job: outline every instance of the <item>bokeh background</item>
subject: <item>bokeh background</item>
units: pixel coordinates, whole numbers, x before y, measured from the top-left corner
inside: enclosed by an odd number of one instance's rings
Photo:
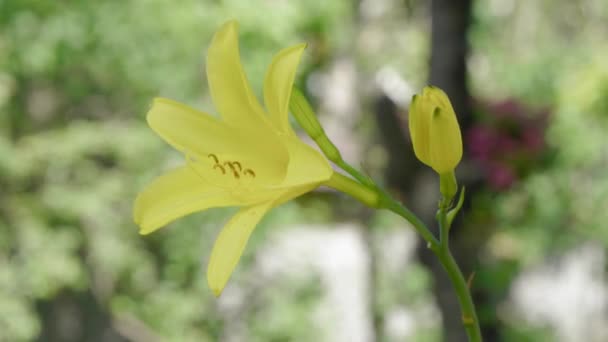
[[[433,173],[414,159],[407,131],[407,109],[411,96],[429,82],[447,90],[458,113],[465,140],[466,158],[456,171],[469,190],[467,204],[452,232],[452,247],[471,283],[487,341],[608,341],[608,289],[606,251],[608,243],[608,6],[605,0],[404,0],[292,1],[280,0],[84,1],[0,0],[0,341],[464,341],[457,304],[444,273],[408,226],[391,213],[370,211],[349,197],[323,189],[273,210],[257,228],[237,270],[222,297],[215,299],[205,283],[205,268],[214,238],[233,210],[212,210],[186,217],[149,236],[139,236],[131,214],[133,199],[146,183],[184,160],[145,125],[145,114],[153,97],[164,96],[212,112],[204,70],[204,54],[214,31],[227,19],[239,19],[242,60],[259,96],[263,74],[272,57],[281,48],[304,41],[309,43],[297,81],[311,99],[329,134],[349,160],[380,181],[431,225],[437,198],[437,182]]]

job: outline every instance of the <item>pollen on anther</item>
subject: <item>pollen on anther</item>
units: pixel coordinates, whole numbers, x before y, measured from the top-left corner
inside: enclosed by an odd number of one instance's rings
[[[255,178],[256,176],[254,171],[250,169],[246,169],[243,173],[246,175],[250,175],[251,177]]]
[[[208,157],[213,159],[215,162],[215,164],[219,164],[219,160],[217,156],[214,154],[209,154]]]
[[[222,173],[222,174],[226,174],[226,171],[224,167],[219,164],[215,164],[213,167],[213,169],[219,168]]]
[[[236,168],[235,170],[233,163],[229,161],[223,163],[224,166],[228,166],[233,172],[236,172]]]

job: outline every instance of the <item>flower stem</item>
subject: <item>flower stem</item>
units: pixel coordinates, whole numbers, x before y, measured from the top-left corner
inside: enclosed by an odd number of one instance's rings
[[[362,184],[369,187],[373,187],[374,185],[373,181],[367,176],[363,174],[346,162],[340,156],[331,161],[333,161],[339,167],[345,171],[357,180]]]
[[[461,318],[470,342],[482,342],[482,337],[479,322],[467,282],[464,277],[449,248],[449,231],[450,227],[445,209],[441,208],[437,214],[437,218],[439,222],[440,230],[440,248],[433,250],[438,258],[443,267],[446,271],[451,282],[456,292],[462,314]]]
[[[467,283],[461,271],[449,249],[449,230],[453,219],[462,205],[464,194],[463,189],[456,207],[451,210],[452,200],[458,188],[452,165],[451,171],[440,175],[440,191],[443,197],[436,217],[439,222],[440,230],[440,236],[439,241],[423,222],[404,206],[382,189],[371,179],[342,159],[340,152],[326,135],[304,95],[295,87],[290,98],[290,109],[300,124],[317,144],[327,158],[352,177],[348,177],[336,172],[323,184],[350,195],[370,207],[387,209],[406,219],[427,243],[428,247],[436,254],[454,287],[460,304],[462,315],[462,321],[470,342],[482,342],[479,323]],[[457,137],[460,144],[460,132],[457,122],[454,118],[447,137]],[[426,89],[427,95],[432,92],[437,93],[449,103],[446,93],[437,88],[431,87]],[[438,106],[433,113],[434,118],[441,114]],[[450,113],[454,116],[453,109],[449,105]],[[417,100],[415,95],[411,105]]]
[[[325,185],[346,193],[371,207],[389,210],[407,220],[426,242],[428,247],[433,251],[446,271],[455,290],[460,305],[462,322],[470,342],[481,342],[482,338],[479,323],[467,282],[449,249],[449,232],[452,220],[462,205],[464,193],[461,193],[457,206],[450,211],[451,199],[442,199],[436,218],[439,222],[440,236],[438,240],[421,220],[402,204],[364,175],[347,163],[340,159],[338,165],[356,179],[350,178],[336,172]]]
[[[382,192],[380,196],[381,200],[381,207],[386,209],[406,219],[413,227],[423,238],[427,242],[427,246],[434,251],[438,250],[440,243],[437,239],[420,219],[399,202],[394,199],[387,194]]]
[[[322,184],[324,185],[345,193],[353,197],[369,207],[375,208],[379,208],[380,196],[374,189],[361,184],[356,181],[337,172],[334,172],[328,181]]]
[[[343,175],[335,171],[330,179],[323,184],[330,187],[347,194],[358,200],[367,206],[378,209],[387,209],[406,219],[413,227],[425,240],[430,248],[434,250],[439,248],[439,242],[428,229],[423,222],[404,206],[393,198],[383,190],[374,185],[361,184],[354,179]]]

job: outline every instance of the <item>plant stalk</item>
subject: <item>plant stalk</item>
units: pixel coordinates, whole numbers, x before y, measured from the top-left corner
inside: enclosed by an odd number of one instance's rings
[[[462,322],[470,342],[483,342],[479,322],[467,282],[449,249],[449,233],[451,221],[448,217],[448,213],[452,200],[442,200],[436,217],[439,223],[440,231],[440,236],[438,240],[421,220],[403,205],[353,167],[342,161],[340,166],[356,179],[354,179],[335,173],[325,185],[346,193],[371,207],[389,210],[407,220],[426,242],[428,246],[438,258],[446,272],[454,288],[460,305]],[[455,211],[450,214],[455,216]]]
[[[445,209],[440,209],[437,216],[439,222],[441,239],[440,240],[440,248],[434,251],[440,262],[447,273],[450,280],[455,290],[460,305],[462,322],[470,342],[482,342],[482,337],[479,322],[468,284],[461,271],[449,248],[449,231],[450,227],[448,223],[447,214]]]

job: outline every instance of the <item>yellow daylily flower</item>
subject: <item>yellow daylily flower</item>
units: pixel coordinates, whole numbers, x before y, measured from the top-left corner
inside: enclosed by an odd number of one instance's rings
[[[451,173],[462,159],[462,140],[459,125],[453,108],[445,92],[437,87],[427,86],[423,90],[421,95],[415,95],[410,105],[409,116],[409,129],[415,153],[418,159],[435,170],[439,175]]]
[[[210,208],[236,206],[242,207],[220,232],[211,252],[207,273],[208,283],[216,296],[220,295],[240,258],[252,231],[268,210],[314,189],[331,178],[333,171],[327,160],[317,151],[300,140],[295,134],[288,121],[288,106],[295,75],[305,44],[296,45],[280,51],[273,59],[264,79],[264,95],[265,111],[253,94],[240,62],[238,43],[238,25],[234,20],[224,24],[214,36],[207,57],[206,70],[212,99],[221,119],[168,99],[156,98],[146,117],[150,127],[167,142],[186,156],[186,164],[157,178],[138,195],[134,207],[134,221],[139,225],[141,234],[148,234],[185,215]]]

